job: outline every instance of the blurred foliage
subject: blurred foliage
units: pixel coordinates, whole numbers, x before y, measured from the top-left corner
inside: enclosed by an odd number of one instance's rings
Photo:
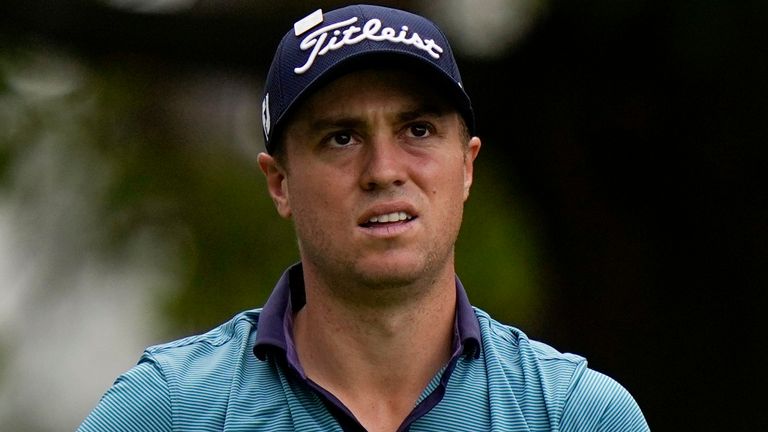
[[[108,197],[106,209],[110,216],[113,245],[118,245],[148,226],[161,231],[179,249],[178,287],[162,300],[171,321],[181,334],[201,331],[226,319],[237,311],[262,304],[283,269],[298,259],[290,224],[276,216],[271,201],[264,191],[262,176],[253,160],[235,152],[227,142],[209,142],[202,146],[189,144],[170,116],[158,122],[163,113],[162,100],[141,90],[148,82],[126,76],[123,72],[107,73],[115,95],[114,105],[125,107],[116,125],[119,130],[129,125],[130,134],[115,144],[114,155],[120,162]]]
[[[545,301],[545,294],[542,290],[539,271],[541,267],[538,246],[537,229],[526,201],[513,188],[509,181],[502,181],[500,172],[504,168],[491,158],[492,154],[481,151],[476,163],[471,195],[465,207],[464,220],[456,248],[456,262],[457,272],[473,304],[485,310],[497,319],[512,324],[532,333],[540,329],[543,324],[540,313]],[[484,145],[491,146],[499,144],[485,142]]]

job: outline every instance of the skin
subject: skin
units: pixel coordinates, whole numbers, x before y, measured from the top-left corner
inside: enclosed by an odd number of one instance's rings
[[[258,162],[267,179],[268,189],[280,215],[293,220],[303,265],[307,303],[294,317],[294,338],[301,362],[308,376],[340,398],[368,430],[395,430],[412,408],[427,383],[449,358],[455,310],[454,247],[472,181],[474,160],[481,145],[477,136],[466,141],[461,118],[450,102],[423,77],[406,70],[360,70],[340,77],[313,93],[296,111],[284,133],[284,154],[280,161],[262,152]],[[368,223],[371,217],[403,211],[410,218],[393,223]]]

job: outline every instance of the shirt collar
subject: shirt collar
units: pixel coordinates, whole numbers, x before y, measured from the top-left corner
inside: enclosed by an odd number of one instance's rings
[[[259,316],[258,327],[254,349],[254,354],[261,360],[265,360],[268,352],[275,352],[287,357],[290,363],[298,362],[292,340],[293,315],[295,310],[299,310],[305,303],[305,298],[303,274],[301,263],[297,263],[286,270],[277,283]],[[480,330],[479,323],[462,284],[456,276],[457,303],[452,352],[456,353],[460,352],[477,359],[480,353]],[[301,366],[294,364],[299,370]]]

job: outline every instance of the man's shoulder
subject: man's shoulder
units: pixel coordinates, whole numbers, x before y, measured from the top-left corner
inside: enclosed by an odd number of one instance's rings
[[[481,309],[475,308],[477,318],[480,324],[484,347],[490,350],[498,352],[502,358],[515,359],[522,357],[542,363],[550,363],[560,365],[564,368],[575,368],[586,365],[586,359],[582,356],[571,353],[564,353],[541,341],[530,339],[527,334],[518,328],[498,321]]]
[[[253,350],[261,309],[240,312],[226,322],[204,333],[148,347],[135,367],[120,376],[80,430],[126,430],[125,425],[135,425],[130,430],[204,430],[223,430],[227,418],[237,423],[242,412],[229,412],[230,403],[255,408],[246,412],[251,415],[260,409],[275,412],[275,404],[282,403],[280,383],[269,364],[256,359]]]
[[[240,356],[252,348],[258,326],[258,321],[261,309],[255,309],[241,312],[222,324],[204,333],[186,337],[146,348],[140,362],[154,362],[166,372],[169,368],[188,367],[193,364],[202,362],[213,364],[217,361],[231,361],[233,357]]]
[[[550,419],[561,425],[561,430],[596,430],[598,424],[613,425],[605,430],[647,431],[648,427],[638,406],[627,390],[611,377],[588,367],[586,358],[576,354],[560,352],[548,344],[530,339],[523,331],[495,320],[482,310],[476,309],[483,339],[482,344],[489,378],[489,386],[492,394],[503,394],[507,388],[516,394],[527,396],[529,401],[534,400],[540,401],[542,409],[549,413]]]
[[[542,403],[550,409],[560,410],[571,389],[588,368],[586,359],[579,355],[561,352],[545,343],[531,339],[520,329],[497,321],[482,310],[475,309],[480,324],[484,362],[490,376],[496,377],[488,385],[501,389],[507,389],[517,394],[538,394]]]

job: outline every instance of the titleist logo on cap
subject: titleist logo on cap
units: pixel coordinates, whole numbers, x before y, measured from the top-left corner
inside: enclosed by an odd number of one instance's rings
[[[358,16],[346,20],[319,28],[306,36],[302,41],[299,46],[302,51],[310,50],[308,58],[304,65],[294,68],[295,74],[302,74],[309,70],[314,63],[316,58],[343,47],[357,44],[364,40],[383,41],[408,45],[427,52],[430,56],[436,59],[440,58],[443,48],[437,45],[433,39],[424,39],[416,32],[409,33],[409,27],[401,26],[399,32],[391,27],[385,27],[380,19],[376,18],[369,19],[361,28],[353,25],[359,21]],[[299,36],[323,22],[322,10],[318,10],[294,24],[295,35]]]

